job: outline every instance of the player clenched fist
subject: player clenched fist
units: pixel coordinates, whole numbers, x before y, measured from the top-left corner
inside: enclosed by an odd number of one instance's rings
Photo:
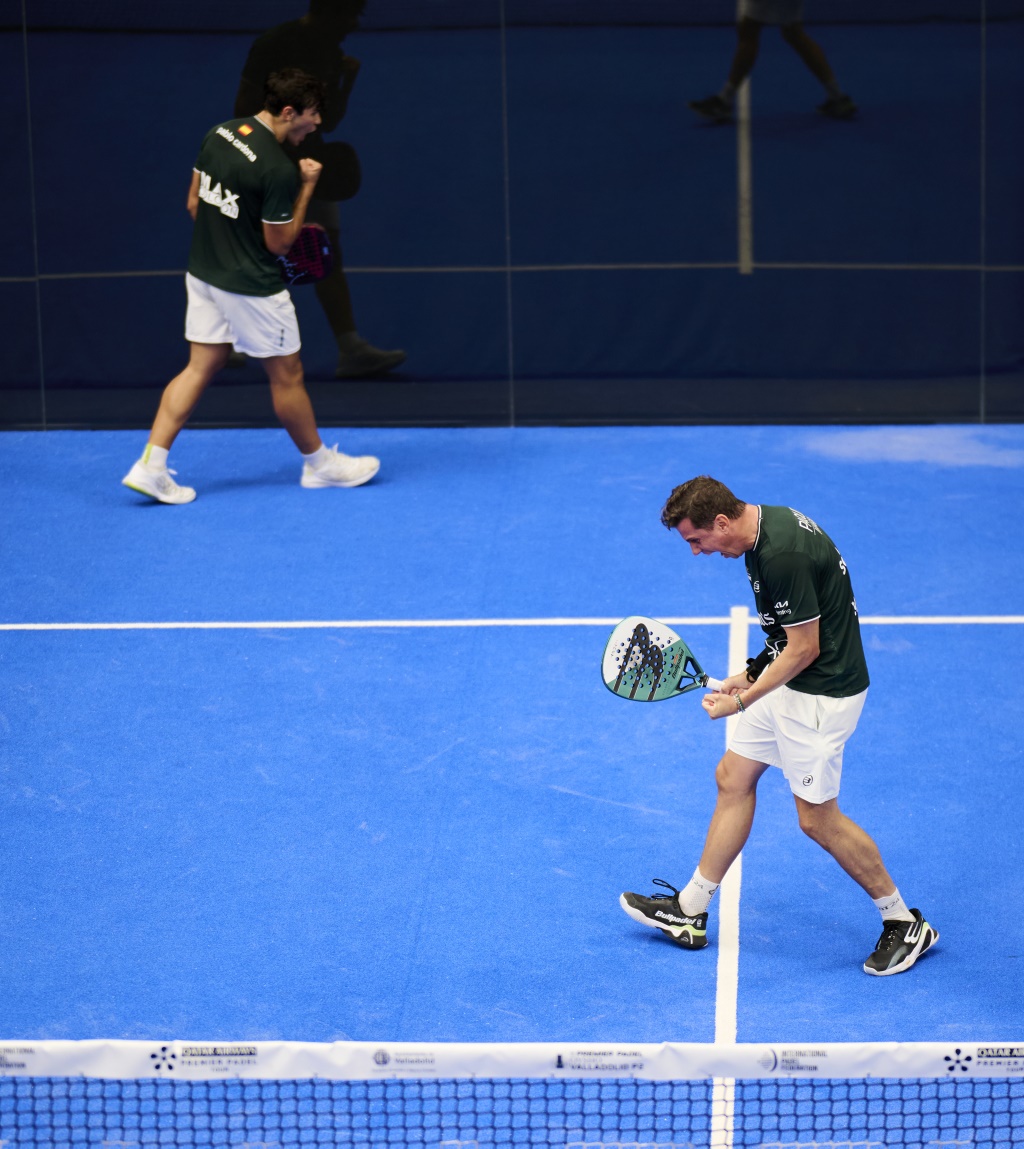
[[[319,162],[310,158],[303,158],[298,161],[298,166],[300,175],[300,179],[303,184],[315,185],[323,169],[323,165]]]

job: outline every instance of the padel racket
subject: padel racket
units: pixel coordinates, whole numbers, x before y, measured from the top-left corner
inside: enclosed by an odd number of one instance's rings
[[[277,258],[283,280],[291,287],[318,282],[330,275],[334,262],[334,253],[331,240],[325,229],[317,224],[305,224],[301,229],[296,241],[286,254]]]
[[[615,627],[607,643],[602,660],[602,679],[611,692],[629,700],[651,702],[673,697],[699,688],[720,689],[722,682],[708,676],[684,640],[669,627],[653,619],[640,616],[629,616]]]

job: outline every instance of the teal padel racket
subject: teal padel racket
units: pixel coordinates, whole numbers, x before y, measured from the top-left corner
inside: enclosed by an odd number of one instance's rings
[[[708,676],[684,640],[669,627],[653,619],[640,616],[629,616],[615,627],[607,643],[602,660],[602,678],[608,689],[618,696],[631,700],[648,702],[666,699],[700,688],[721,689],[721,681]]]

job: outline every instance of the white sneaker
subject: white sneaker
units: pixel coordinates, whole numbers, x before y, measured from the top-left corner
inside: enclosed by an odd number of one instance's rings
[[[191,488],[178,485],[171,476],[177,473],[173,470],[152,467],[140,461],[136,462],[122,481],[123,485],[165,504],[186,504],[196,499],[196,491]]]
[[[364,484],[374,477],[380,468],[380,460],[372,456],[352,457],[339,452],[336,444],[330,450],[328,459],[315,469],[308,463],[304,463],[300,484],[306,488],[339,487],[354,487]]]

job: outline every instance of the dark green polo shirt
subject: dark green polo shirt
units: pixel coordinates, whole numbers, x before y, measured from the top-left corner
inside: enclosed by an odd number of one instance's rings
[[[767,637],[767,645],[778,652],[786,645],[785,627],[819,619],[820,654],[816,660],[786,685],[803,693],[840,697],[854,696],[869,687],[869,677],[860,634],[856,603],[847,566],[831,539],[814,521],[792,508],[761,505],[758,535],[753,549],[744,555],[761,626]]]

